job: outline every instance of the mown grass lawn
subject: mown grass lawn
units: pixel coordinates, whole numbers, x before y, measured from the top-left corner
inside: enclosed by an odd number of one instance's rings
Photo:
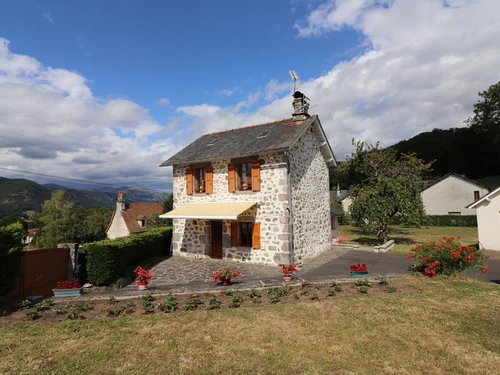
[[[271,305],[246,308],[188,312],[112,318],[96,318],[47,324],[40,321],[11,324],[0,318],[0,373],[5,374],[325,374],[499,374],[500,364],[500,289],[496,284],[439,278],[408,277],[391,280],[394,286],[410,285],[418,291],[410,294],[397,293],[371,297],[367,295],[308,303]]]
[[[462,245],[476,245],[478,242],[477,227],[422,227],[418,228],[399,226],[389,226],[388,233],[389,240],[395,240],[395,248],[393,252],[405,254],[418,245],[429,241],[438,240],[445,236],[460,236]],[[347,235],[346,243],[351,243],[358,244],[362,246],[374,246],[380,244],[380,242],[373,233],[365,233],[359,228],[349,225],[343,225],[339,227],[339,234],[343,234]]]

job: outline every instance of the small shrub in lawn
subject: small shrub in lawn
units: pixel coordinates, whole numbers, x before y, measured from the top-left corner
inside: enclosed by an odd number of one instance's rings
[[[383,278],[384,279],[380,279],[378,283],[381,285],[388,285],[389,283],[389,281],[387,279]]]
[[[331,287],[328,290],[328,296],[334,296],[336,292],[335,288]]]
[[[30,320],[35,320],[41,316],[35,311],[27,311],[26,313],[26,317]]]
[[[32,303],[31,300],[27,299],[23,299],[18,305],[19,310],[27,309],[31,307]]]
[[[365,294],[368,293],[369,287],[364,285],[357,287],[358,292]]]
[[[75,310],[83,312],[94,309],[94,307],[91,302],[87,301],[89,302],[81,303],[77,304],[74,306]]]
[[[41,313],[46,310],[50,308],[43,303],[38,303],[33,306],[38,311],[36,312]]]
[[[278,295],[279,297],[283,297],[287,295],[291,289],[291,287],[289,286],[283,286],[281,287],[271,288],[269,291],[269,293]]]
[[[342,286],[338,283],[334,281],[331,285],[333,289],[337,292],[343,291],[342,290]]]
[[[295,293],[293,295],[295,299],[298,299],[296,300],[300,299],[300,298],[299,294]]]
[[[142,297],[143,301],[148,301],[150,302],[155,301],[155,297],[151,294],[147,294],[143,296]]]
[[[312,284],[310,282],[304,281],[301,285],[302,289],[304,289],[310,287]]]
[[[281,301],[280,297],[276,294],[272,294],[270,297],[270,302],[274,304],[277,303],[279,303]]]
[[[251,289],[249,293],[249,297],[251,298],[254,303],[260,303],[260,299],[262,296],[260,292],[254,289]]]
[[[108,300],[108,304],[111,305],[118,303],[118,300],[113,296],[111,296]]]
[[[120,308],[111,308],[107,310],[107,312],[108,316],[112,317],[116,317],[120,316],[123,312],[124,311],[124,307]]]
[[[197,295],[191,295],[189,299],[185,302],[185,307],[186,311],[188,311],[195,310],[202,302],[199,296]]]
[[[58,315],[66,314],[64,313],[66,312],[64,307],[62,306],[58,307],[53,308],[53,311]]]
[[[392,293],[396,292],[396,287],[392,286],[387,286],[385,290],[388,293]]]
[[[234,295],[234,291],[230,290],[226,290],[225,292],[224,290],[224,294],[227,296],[232,297]]]
[[[162,311],[163,311],[167,313],[171,313],[177,310],[178,303],[176,297],[173,295],[169,295],[166,300],[158,305],[161,312]]]
[[[362,286],[371,287],[371,284],[369,280],[357,280],[356,283],[357,286]]]
[[[317,294],[318,293],[312,292],[309,297],[310,297],[311,300],[317,300],[319,298]]]
[[[70,312],[67,317],[70,320],[74,320],[85,319],[85,315],[82,313],[76,310],[74,310]]]
[[[43,302],[45,305],[50,307],[54,305],[56,303],[53,300],[49,299],[45,300]]]
[[[154,312],[154,307],[151,301],[149,300],[143,300],[143,306],[145,313],[150,313]]]
[[[428,276],[434,276],[440,274],[449,275],[457,273],[462,273],[473,268],[481,268],[481,272],[487,272],[490,268],[484,265],[485,255],[473,246],[460,245],[459,241],[460,237],[456,238],[452,236],[448,237],[444,236],[441,240],[428,242],[416,247],[408,254],[408,258],[415,258],[416,265],[415,270],[423,273]]]
[[[211,310],[220,309],[221,305],[221,301],[215,296],[214,296],[209,300],[209,304],[207,308],[209,310]]]
[[[233,295],[231,301],[229,305],[230,308],[236,308],[240,307],[242,299],[241,294],[240,294],[237,293]]]

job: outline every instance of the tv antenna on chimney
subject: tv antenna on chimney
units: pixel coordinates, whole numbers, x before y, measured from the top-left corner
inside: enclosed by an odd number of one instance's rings
[[[296,83],[298,79],[298,77],[295,71],[293,70],[289,70],[290,77],[293,79],[294,83],[293,92],[297,91],[296,90]]]

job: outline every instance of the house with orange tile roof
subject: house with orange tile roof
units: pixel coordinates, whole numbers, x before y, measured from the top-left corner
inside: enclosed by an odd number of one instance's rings
[[[145,202],[127,203],[125,202],[123,192],[118,192],[118,198],[116,204],[116,209],[111,218],[106,230],[107,238],[111,239],[128,236],[135,233],[139,233],[147,231],[147,220],[155,215],[160,215],[163,211],[163,203],[159,202]]]

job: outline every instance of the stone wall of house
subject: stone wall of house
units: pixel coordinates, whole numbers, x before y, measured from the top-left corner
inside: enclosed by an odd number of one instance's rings
[[[188,164],[174,166],[173,176],[174,184],[174,209],[189,203],[206,203],[257,202],[256,206],[242,215],[247,220],[261,223],[261,249],[256,249],[245,247],[231,247],[231,221],[223,220],[223,258],[253,263],[270,264],[277,264],[289,261],[289,216],[288,211],[287,170],[283,155],[275,153],[258,155],[261,162],[261,190],[257,192],[238,191],[234,193],[228,192],[228,164],[231,159],[220,159],[212,162],[213,172],[213,194],[186,194],[186,171]],[[198,257],[209,257],[211,253],[210,232],[210,220],[197,220],[173,219],[173,233],[172,250],[174,255],[178,255]]]
[[[331,248],[330,200],[328,167],[320,150],[320,141],[311,127],[299,140],[290,151],[290,175],[292,186],[292,191],[294,247],[294,256],[296,262],[316,255]]]

